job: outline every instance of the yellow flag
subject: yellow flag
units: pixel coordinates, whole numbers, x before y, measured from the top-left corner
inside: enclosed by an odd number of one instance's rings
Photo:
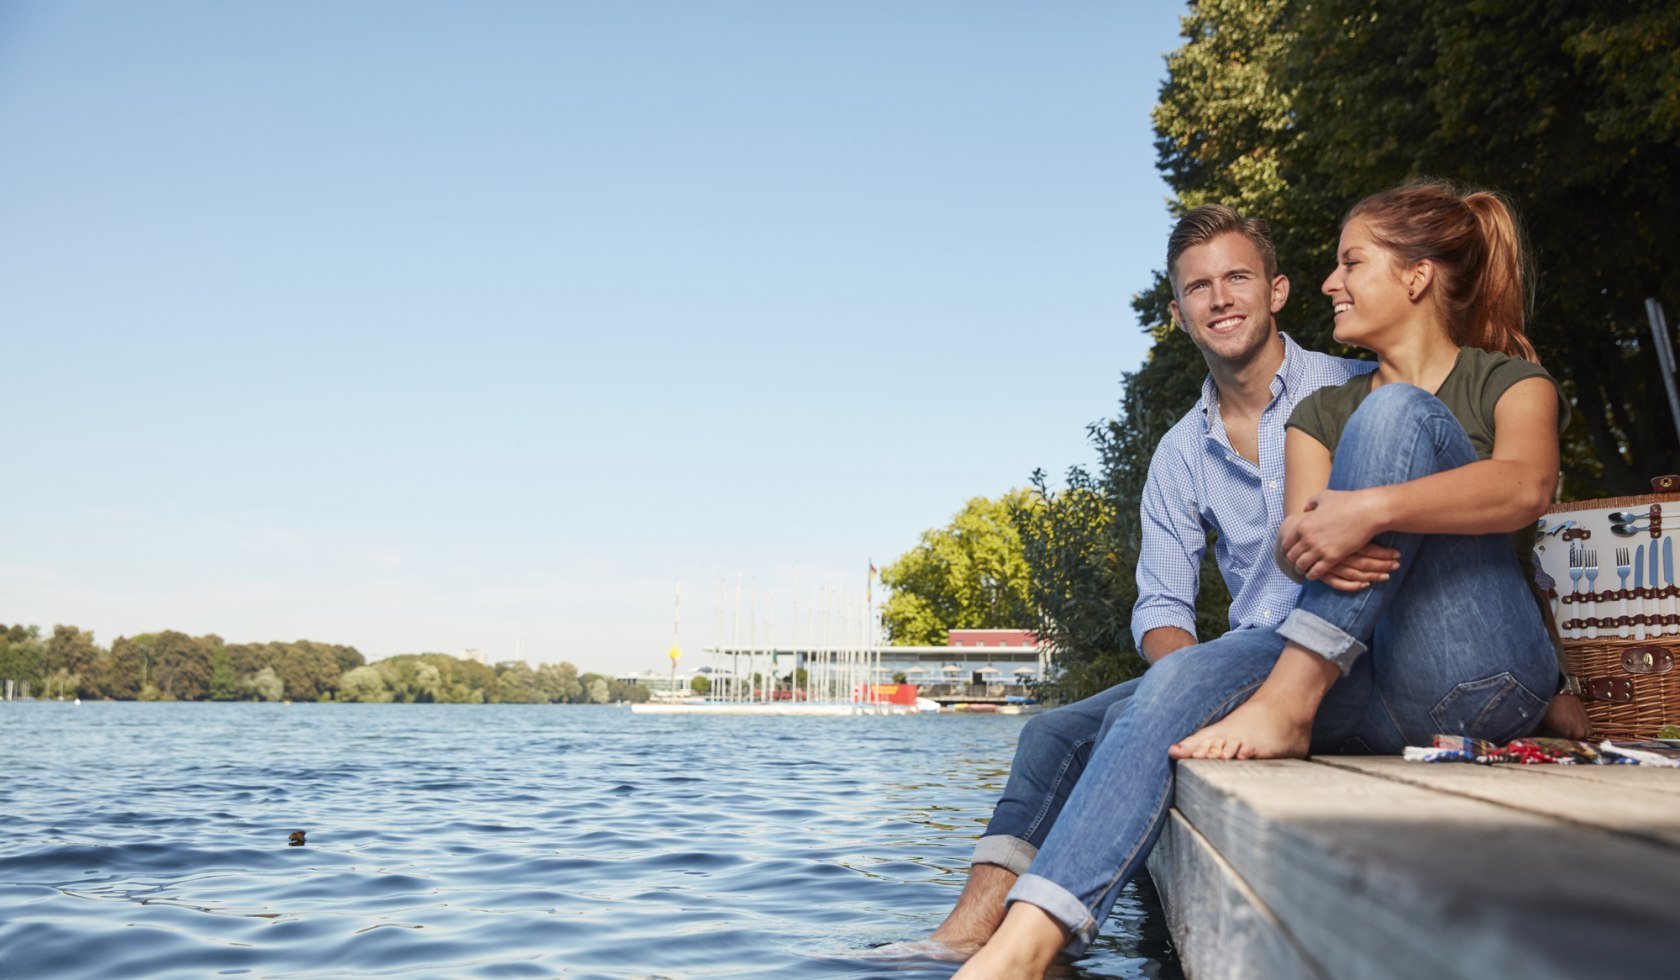
[[[668,656],[673,663],[677,662],[682,654],[679,647],[674,645],[668,649]]]

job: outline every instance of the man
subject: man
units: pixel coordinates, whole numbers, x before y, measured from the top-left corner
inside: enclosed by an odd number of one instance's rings
[[[1151,462],[1141,507],[1141,543],[1132,629],[1139,650],[1150,664],[1196,642],[1195,607],[1207,531],[1217,530],[1216,559],[1233,599],[1228,616],[1231,631],[1274,626],[1293,608],[1299,589],[1271,557],[1282,514],[1285,422],[1298,401],[1317,388],[1343,382],[1375,365],[1304,350],[1278,331],[1274,318],[1288,299],[1289,281],[1277,272],[1275,253],[1264,223],[1221,205],[1207,205],[1186,213],[1168,238],[1167,269],[1173,288],[1172,317],[1203,354],[1209,372],[1199,401],[1162,439]],[[989,938],[1004,915],[1003,898],[1037,852],[1095,745],[1136,687],[1135,679],[1075,704],[1034,717],[1024,726],[1005,791],[974,854],[970,877],[956,906],[920,951],[949,958],[966,958]],[[1371,546],[1362,563],[1373,576],[1389,568],[1395,553]]]
[[[1207,531],[1217,531],[1216,560],[1231,594],[1230,631],[1274,627],[1295,605],[1299,587],[1272,557],[1282,516],[1285,424],[1296,403],[1317,388],[1339,383],[1376,365],[1304,350],[1278,331],[1274,318],[1288,300],[1288,279],[1279,274],[1265,224],[1217,204],[1188,211],[1169,236],[1166,267],[1173,288],[1172,317],[1202,353],[1209,370],[1199,402],[1162,438],[1152,459],[1141,505],[1141,541],[1132,629],[1138,649],[1150,664],[1196,642],[1195,605]],[[1138,681],[1128,681],[1083,701],[1034,717],[1023,729],[1006,788],[974,853],[970,877],[956,906],[926,943],[906,944],[922,954],[962,960],[984,945],[1004,916],[1004,896],[1028,867],[1084,768],[1092,747],[1121,712]],[[1586,718],[1578,699],[1559,695],[1548,710],[1544,726],[1572,737],[1585,737]],[[1372,580],[1392,570],[1397,552],[1370,544],[1349,563],[1350,574]]]

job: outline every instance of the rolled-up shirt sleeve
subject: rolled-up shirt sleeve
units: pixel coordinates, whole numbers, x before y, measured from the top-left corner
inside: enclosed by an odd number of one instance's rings
[[[1140,653],[1144,634],[1159,627],[1177,627],[1196,637],[1196,603],[1202,559],[1206,546],[1206,532],[1202,525],[1189,472],[1181,455],[1158,451],[1152,461],[1144,489],[1140,511],[1141,542],[1136,572],[1138,598],[1132,613],[1132,635]]]

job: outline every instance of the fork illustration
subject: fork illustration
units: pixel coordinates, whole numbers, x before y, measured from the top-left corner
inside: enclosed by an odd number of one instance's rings
[[[1588,618],[1596,618],[1596,581],[1599,571],[1596,549],[1585,550],[1585,565],[1584,572],[1588,582],[1587,600],[1590,612]],[[1588,638],[1597,638],[1597,625],[1589,625],[1587,634]]]
[[[1572,582],[1571,596],[1578,596],[1580,580],[1584,572],[1584,550],[1582,546],[1571,544],[1569,551],[1569,575]],[[1577,609],[1576,620],[1583,618]]]
[[[1620,589],[1622,593],[1621,604],[1621,618],[1625,619],[1629,617],[1629,602],[1626,592],[1631,571],[1631,557],[1629,549],[1625,547],[1617,547],[1616,552],[1616,570],[1620,579]],[[1626,639],[1629,635],[1629,626],[1625,623],[1618,625],[1618,637]]]

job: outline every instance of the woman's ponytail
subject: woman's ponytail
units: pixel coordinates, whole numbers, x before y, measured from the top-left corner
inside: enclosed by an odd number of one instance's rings
[[[1501,195],[1488,191],[1463,191],[1442,180],[1416,180],[1371,196],[1356,204],[1344,221],[1363,216],[1371,223],[1373,237],[1408,264],[1428,259],[1436,268],[1436,302],[1453,341],[1461,346],[1479,347],[1536,362],[1536,352],[1524,332],[1533,287],[1526,242],[1513,210]]]
[[[1468,327],[1481,335],[1469,345],[1499,351],[1531,361],[1537,361],[1535,350],[1525,334],[1525,324],[1532,305],[1533,283],[1528,249],[1512,209],[1501,196],[1487,191],[1474,191],[1463,196],[1462,201],[1476,220],[1483,254],[1476,280],[1472,287]]]

